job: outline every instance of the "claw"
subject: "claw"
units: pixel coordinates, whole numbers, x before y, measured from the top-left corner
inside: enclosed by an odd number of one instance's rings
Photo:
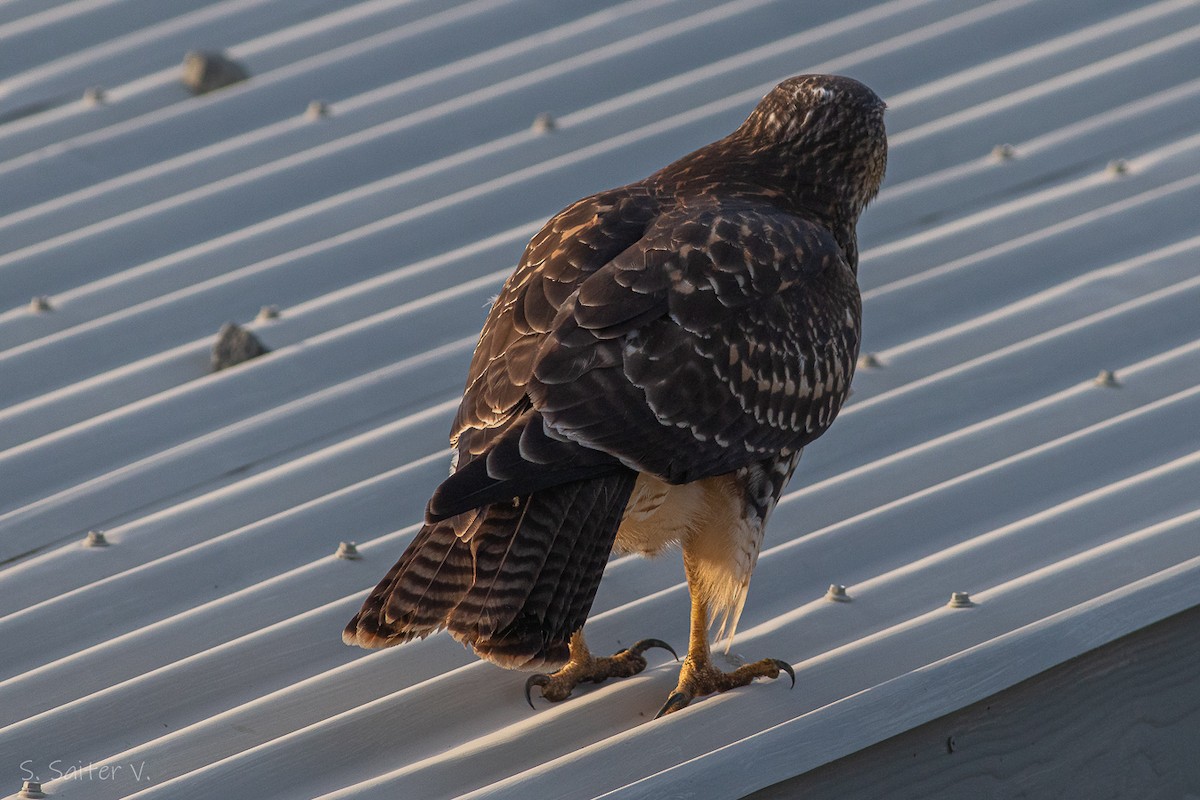
[[[791,679],[791,688],[794,688],[795,684],[795,673],[793,667],[787,662],[777,659],[772,659],[772,662],[782,671],[787,673]]]
[[[671,652],[676,661],[680,660],[677,653],[669,644],[661,640],[652,638],[648,638],[639,641],[629,648],[628,651],[640,656],[647,650],[656,647]]]
[[[527,701],[532,709],[537,710],[532,701],[531,693],[533,686],[545,687],[550,683],[551,679],[549,675],[540,673],[532,676],[528,679],[525,685],[525,694]]]
[[[672,693],[659,711],[655,716],[655,720],[668,714],[686,707],[690,702],[692,698],[685,694],[677,691]]]

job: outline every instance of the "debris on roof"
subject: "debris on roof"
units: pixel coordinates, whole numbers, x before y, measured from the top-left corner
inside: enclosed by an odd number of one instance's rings
[[[186,55],[183,62],[182,81],[195,95],[205,94],[245,80],[249,77],[244,67],[220,53],[193,51]]]
[[[212,348],[211,366],[214,372],[237,365],[269,352],[268,350],[252,332],[232,322],[226,322],[220,329]],[[264,316],[261,310],[259,316]],[[268,313],[267,319],[272,318]]]

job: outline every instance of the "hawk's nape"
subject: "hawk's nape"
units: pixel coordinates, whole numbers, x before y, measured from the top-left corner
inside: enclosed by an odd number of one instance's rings
[[[343,633],[347,643],[380,648],[446,629],[482,657],[507,667],[567,666],[530,680],[550,700],[564,699],[578,683],[632,674],[644,668],[647,641],[607,659],[591,656],[581,632],[611,550],[653,553],[681,544],[693,607],[690,647],[677,686],[661,713],[678,710],[694,697],[792,671],[786,662],[768,658],[726,674],[711,666],[708,631],[718,616],[731,639],[742,609],[767,520],[805,447],[829,429],[848,393],[859,345],[860,321],[855,224],[882,181],[887,153],[882,101],[865,86],[845,77],[815,75],[788,79],[771,91],[737,130],[639,182],[585,198],[560,212],[534,237],[485,321],[451,435],[456,469],[432,495],[421,531]]]

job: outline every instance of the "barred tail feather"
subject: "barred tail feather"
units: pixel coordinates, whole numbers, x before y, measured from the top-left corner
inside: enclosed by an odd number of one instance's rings
[[[342,635],[345,643],[370,648],[385,647],[424,637],[443,628],[482,657],[509,668],[534,668],[566,661],[570,635],[581,627],[590,609],[636,476],[624,467],[615,474],[575,481],[536,491],[516,502],[501,502],[482,507],[464,523],[467,514],[426,524],[387,576],[375,588]]]

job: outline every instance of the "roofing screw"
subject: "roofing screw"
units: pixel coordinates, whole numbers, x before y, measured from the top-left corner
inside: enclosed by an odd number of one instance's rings
[[[85,90],[83,96],[83,101],[85,105],[94,107],[104,104],[106,100],[106,94],[103,88],[98,87],[90,87]]]
[[[532,130],[536,133],[543,134],[551,132],[557,129],[557,124],[555,118],[549,113],[544,112],[537,115],[532,124]]]
[[[1099,372],[1093,382],[1096,386],[1104,388],[1115,388],[1121,386],[1112,370],[1104,369]]]
[[[996,145],[991,152],[992,158],[999,161],[1006,161],[1015,158],[1016,154],[1016,149],[1013,145],[1006,143]]]
[[[1123,159],[1117,159],[1109,162],[1106,168],[1106,173],[1111,176],[1121,176],[1127,174],[1129,171],[1129,164]]]
[[[339,545],[335,555],[339,558],[347,560],[359,560],[361,557],[354,542],[350,542],[343,541]]]
[[[957,592],[952,592],[948,607],[953,608],[967,608],[972,607],[976,604],[971,600],[968,592]]]
[[[31,299],[28,309],[32,313],[43,313],[53,310],[48,297],[44,296],[36,296]]]
[[[24,780],[22,786],[22,788],[16,797],[23,798],[46,798],[45,794],[41,789],[41,783],[35,780]]]
[[[261,308],[257,316],[257,320],[262,321],[277,319],[280,315],[277,307],[273,305],[264,305]]]
[[[869,369],[880,368],[882,364],[876,355],[872,353],[865,353],[860,355],[857,361],[857,367],[861,369]]]
[[[831,584],[828,589],[824,599],[835,602],[849,602],[851,599],[846,590],[845,585],[835,584]]]
[[[107,547],[109,543],[103,531],[97,530],[89,530],[83,543],[85,547]]]
[[[327,104],[323,101],[315,100],[309,103],[305,113],[305,117],[310,120],[316,120],[328,117],[330,112]]]

